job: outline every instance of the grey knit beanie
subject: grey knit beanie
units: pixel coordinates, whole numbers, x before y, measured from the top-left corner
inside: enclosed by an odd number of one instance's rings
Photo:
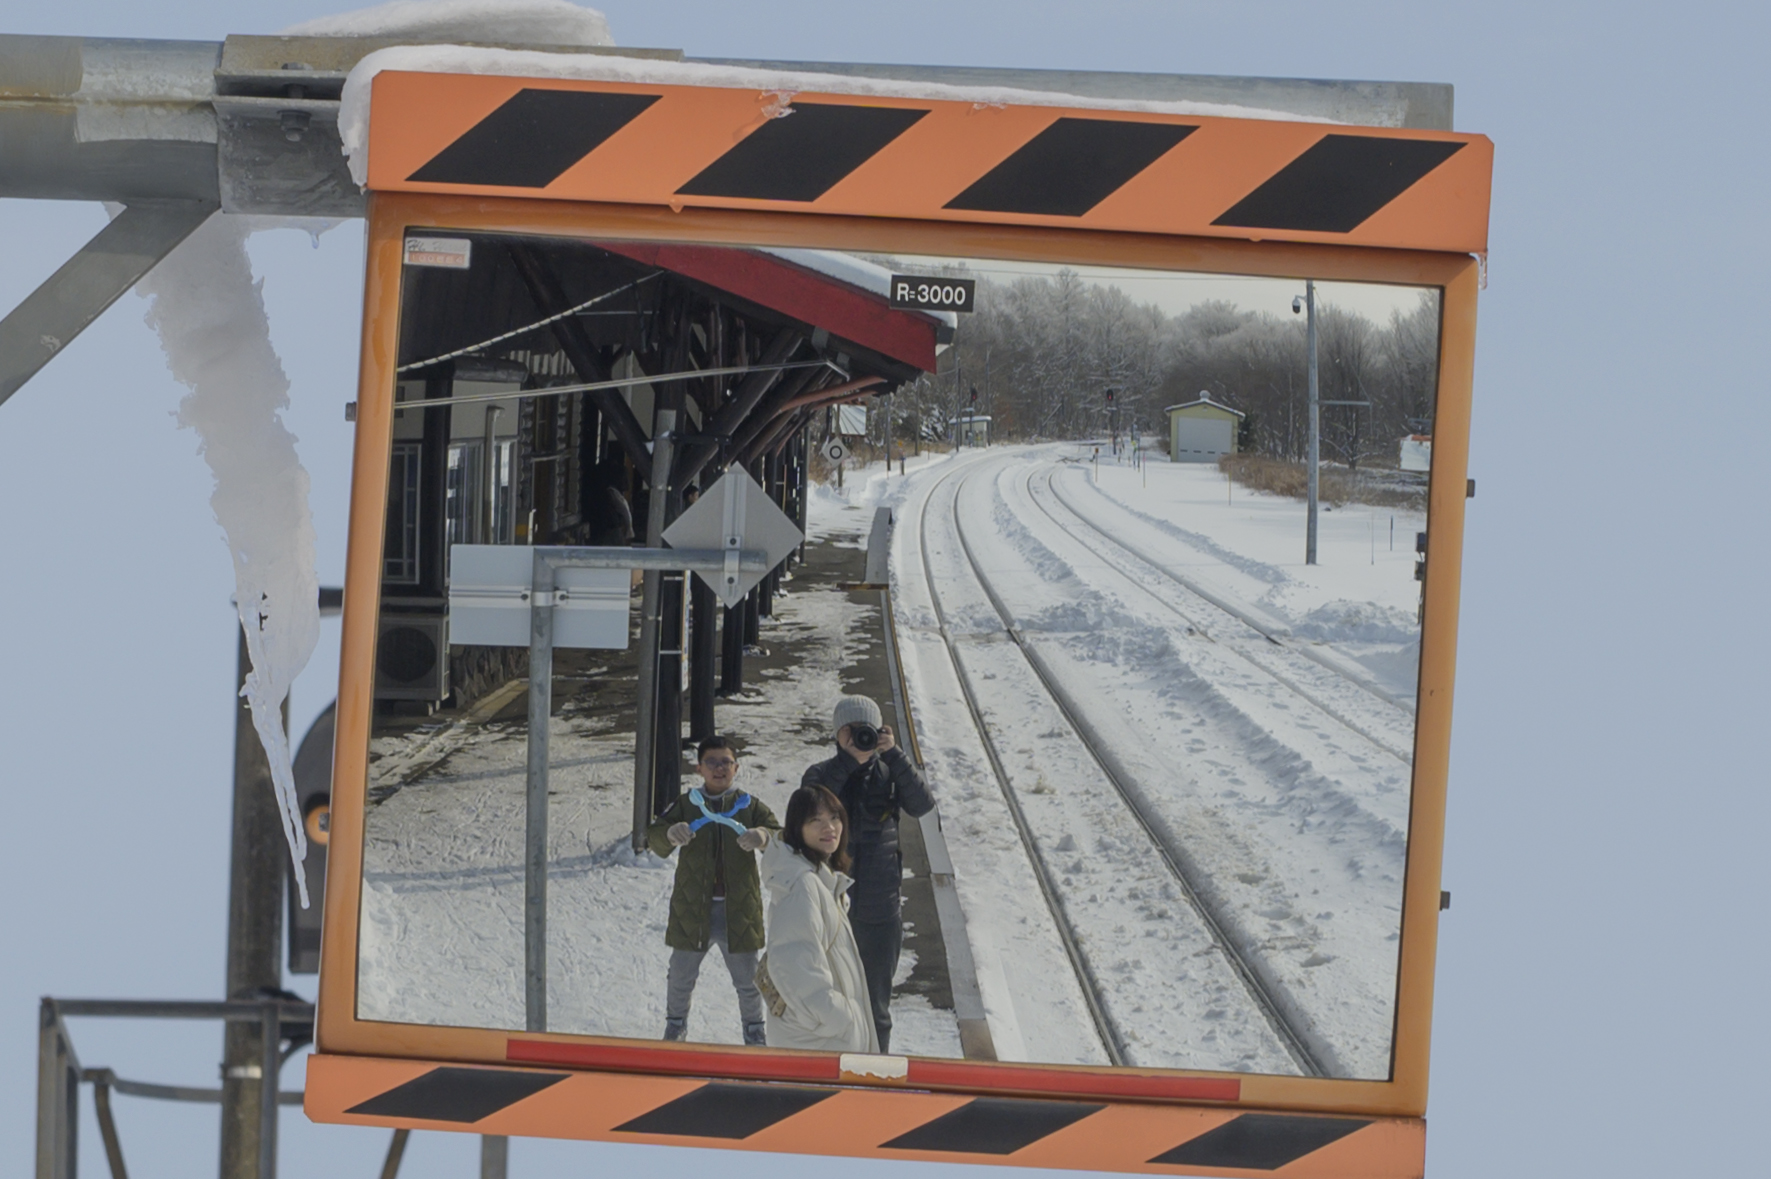
[[[868,696],[853,695],[842,698],[834,708],[834,729],[839,730],[846,725],[859,724],[869,725],[876,729],[882,725],[882,714],[877,704]]]

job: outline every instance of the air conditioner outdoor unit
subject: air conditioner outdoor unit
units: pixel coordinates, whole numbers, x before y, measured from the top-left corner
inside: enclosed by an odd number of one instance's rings
[[[380,617],[376,657],[375,693],[376,699],[439,702],[449,695],[447,617],[440,614],[410,614],[391,612]]]

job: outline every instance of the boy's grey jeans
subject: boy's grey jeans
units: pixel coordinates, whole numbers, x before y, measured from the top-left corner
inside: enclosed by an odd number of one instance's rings
[[[711,926],[711,944],[719,947],[737,992],[742,1020],[745,1025],[761,1025],[764,1020],[763,1004],[756,980],[759,953],[754,951],[734,954],[728,948],[724,898],[715,898],[712,903]],[[685,1020],[690,1010],[692,996],[706,951],[672,950],[668,972],[666,1017],[670,1020]]]

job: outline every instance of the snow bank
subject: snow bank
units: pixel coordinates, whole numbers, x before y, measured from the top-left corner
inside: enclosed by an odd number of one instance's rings
[[[1419,626],[1417,617],[1413,612],[1370,602],[1337,599],[1308,611],[1292,628],[1294,634],[1303,638],[1326,642],[1359,642],[1409,644],[1418,642]]]
[[[285,36],[357,36],[451,38],[569,46],[610,46],[614,44],[605,16],[597,10],[579,7],[565,0],[393,0],[380,6],[305,21],[282,30]]]
[[[653,85],[681,85],[749,90],[757,94],[759,110],[771,107],[776,114],[790,113],[791,96],[803,92],[970,102],[980,108],[1026,105],[1114,110],[1181,115],[1288,121],[1333,122],[1290,113],[1218,103],[1113,100],[1003,87],[960,86],[922,82],[598,55],[577,55],[445,45],[396,47],[369,54],[351,70],[344,87],[338,128],[353,179],[362,187],[368,177],[368,131],[372,80],[383,70],[573,79]],[[501,29],[500,40],[512,36]]]
[[[244,242],[254,227],[252,219],[217,213],[152,270],[136,287],[151,303],[145,320],[157,331],[173,376],[192,391],[181,400],[176,419],[199,434],[200,448],[217,481],[211,504],[234,560],[237,607],[252,664],[242,691],[267,754],[287,840],[296,862],[305,858],[306,842],[296,797],[282,707],[293,681],[306,664],[318,641],[319,619],[314,529],[308,503],[309,477],[296,457],[295,438],[283,425],[279,412],[288,406],[289,383],[270,340],[261,287],[253,278]],[[308,905],[304,872],[295,872],[303,906]]]

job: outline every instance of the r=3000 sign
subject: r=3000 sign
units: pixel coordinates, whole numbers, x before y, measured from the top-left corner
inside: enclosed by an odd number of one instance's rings
[[[893,275],[890,281],[889,303],[893,308],[906,309],[970,312],[974,308],[975,280],[947,278],[935,276]]]

